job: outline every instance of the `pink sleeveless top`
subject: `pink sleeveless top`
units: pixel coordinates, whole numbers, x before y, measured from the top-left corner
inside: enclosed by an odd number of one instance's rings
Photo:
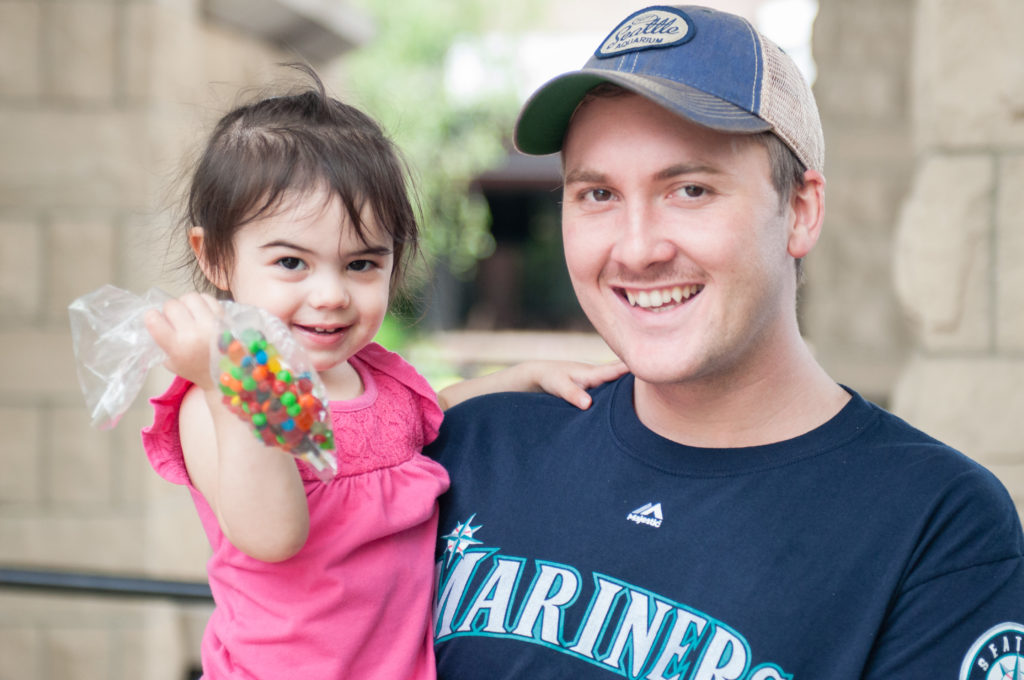
[[[297,462],[305,485],[310,515],[310,536],[299,554],[281,563],[264,563],[239,552],[225,539],[209,506],[188,478],[178,432],[179,408],[191,384],[177,377],[165,394],[151,401],[155,411],[154,423],[142,432],[144,446],[152,466],[166,480],[188,486],[213,552],[206,567],[216,606],[205,631],[201,653],[206,680],[301,678],[305,680],[435,678],[435,668],[430,624],[437,517],[436,498],[449,487],[446,470],[419,451],[436,437],[442,416],[432,389],[414,369],[397,355],[373,343],[350,359],[363,381],[366,391],[354,400],[330,403],[340,469],[332,481],[323,484],[304,463]]]

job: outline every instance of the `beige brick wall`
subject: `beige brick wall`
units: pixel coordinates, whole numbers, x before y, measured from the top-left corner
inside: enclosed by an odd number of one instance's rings
[[[42,83],[38,75],[41,69],[39,44],[42,4],[34,2],[7,2],[0,2],[0,40],[5,56],[18,55],[17,59],[8,58],[0,61],[0,92],[4,93],[5,99],[16,99],[32,100],[40,94]]]
[[[991,155],[974,153],[952,156],[941,154],[924,157],[918,165],[913,187],[904,205],[895,244],[897,290],[918,330],[918,342],[922,349],[985,352],[992,344],[992,299],[987,285],[993,274],[992,265],[995,164]]]
[[[815,88],[826,132],[827,213],[823,240],[810,258],[802,318],[806,336],[832,375],[995,470],[1024,509],[1024,452],[1019,425],[1024,406],[1024,191],[1024,48],[1016,30],[1024,19],[1024,4],[1016,0],[820,0],[813,41],[819,76]]]
[[[1024,152],[1003,154],[999,157],[996,168],[998,183],[995,203],[994,266],[997,271],[994,308],[995,344],[999,351],[1008,354],[1024,354]]]
[[[913,0],[820,0],[813,35],[813,52],[818,71],[814,88],[826,136],[826,217],[822,239],[806,262],[807,279],[800,307],[802,330],[823,364],[836,379],[884,405],[910,347],[911,333],[894,291],[890,255],[899,205],[910,183],[913,159],[909,106],[909,70],[910,38],[915,4]]]
[[[916,19],[913,63],[914,141],[918,151],[933,150],[947,153],[975,148],[1005,149],[1024,144],[1024,65],[1019,29],[1024,18],[1024,4],[1017,0],[920,0]]]
[[[1020,437],[1024,401],[1024,264],[1024,88],[1024,45],[1017,30],[1024,20],[1024,4],[1016,0],[920,0],[915,20],[912,59],[912,115],[915,163],[912,185],[901,212],[893,257],[898,294],[916,330],[912,359],[902,372],[893,396],[893,410],[990,467],[1009,488],[1019,507],[1024,509],[1024,438]]]
[[[3,680],[48,679],[75,680],[183,680],[196,662],[198,638],[208,613],[205,607],[193,605],[181,606],[165,602],[129,598],[117,599],[83,596],[63,597],[0,591],[0,676]]]
[[[203,21],[198,0],[0,0],[0,355],[6,358],[0,377],[0,566],[72,569],[202,580],[207,547],[185,491],[159,480],[145,462],[137,437],[150,412],[140,402],[113,432],[90,428],[75,378],[65,307],[74,298],[108,282],[139,291],[158,283],[173,290],[184,285],[164,270],[167,185],[200,133],[245,84],[265,83],[287,55]],[[822,0],[815,33],[819,78],[816,90],[826,126],[829,190],[825,241],[808,261],[809,281],[802,313],[806,333],[827,366],[842,381],[892,406],[898,414],[985,462],[1006,482],[1018,502],[1024,501],[1024,452],[1019,433],[1024,365],[1024,105],[1024,49],[1014,30],[1024,22],[1024,3],[1014,0]],[[134,598],[110,599],[0,589],[0,680],[150,679],[180,680],[195,658],[208,607]],[[158,372],[148,390],[157,390],[168,378]]]
[[[262,43],[204,23],[196,0],[0,0],[0,355],[5,358],[0,387],[0,567],[53,569],[202,580],[208,549],[186,491],[159,480],[146,463],[137,434],[150,415],[142,400],[112,432],[92,428],[76,381],[66,307],[75,298],[109,282],[138,291],[157,284],[175,291],[187,285],[165,271],[168,187],[184,155],[195,147],[202,132],[240,87],[263,82],[285,56]],[[181,680],[198,659],[198,639],[210,607],[139,598],[106,598],[0,588],[0,680],[121,680],[154,679]],[[167,383],[166,374],[153,377],[150,392]]]

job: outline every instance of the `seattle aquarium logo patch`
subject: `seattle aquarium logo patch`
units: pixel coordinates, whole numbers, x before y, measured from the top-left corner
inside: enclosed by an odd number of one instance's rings
[[[1024,680],[1024,626],[1018,623],[1006,622],[993,627],[978,638],[964,657],[959,676],[960,680]]]
[[[669,7],[654,7],[634,13],[617,26],[607,37],[595,53],[597,57],[605,58],[646,49],[665,47],[685,43],[695,36],[695,27],[689,16],[681,10]]]

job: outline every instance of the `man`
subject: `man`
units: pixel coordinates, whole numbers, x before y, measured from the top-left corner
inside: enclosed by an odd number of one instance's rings
[[[585,412],[543,395],[493,395],[451,410],[432,453],[450,470],[453,488],[442,501],[435,631],[440,678],[684,678],[689,679],[1024,678],[1024,541],[1017,513],[1005,489],[982,467],[835,383],[815,361],[797,332],[796,301],[800,262],[819,238],[824,212],[823,137],[813,95],[790,59],[738,17],[704,8],[659,6],[636,12],[617,26],[582,69],[548,82],[526,103],[517,125],[516,142],[525,153],[563,153],[563,235],[567,264],[580,304],[597,330],[632,373],[593,391],[593,405]]]

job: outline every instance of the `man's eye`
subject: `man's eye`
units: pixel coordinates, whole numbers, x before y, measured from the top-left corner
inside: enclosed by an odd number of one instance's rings
[[[688,197],[693,198],[697,198],[703,196],[706,192],[706,188],[696,185],[687,185],[682,188],[682,192]]]
[[[277,262],[278,265],[289,270],[297,270],[305,267],[305,263],[300,259],[296,257],[282,257]]]
[[[612,192],[606,189],[592,189],[585,192],[585,197],[596,202],[605,202],[611,200],[613,195]]]

